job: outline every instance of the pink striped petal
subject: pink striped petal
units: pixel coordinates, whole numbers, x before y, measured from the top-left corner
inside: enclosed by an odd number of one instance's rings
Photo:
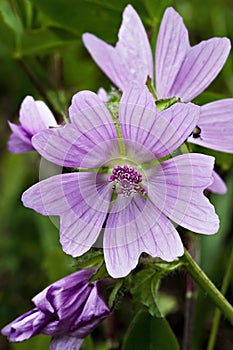
[[[130,271],[136,267],[140,254],[144,251],[154,257],[159,257],[167,261],[172,261],[177,257],[183,255],[183,246],[180,237],[174,227],[164,215],[159,212],[153,204],[141,196],[137,194],[133,197],[127,197],[118,196],[111,209],[106,225],[104,236],[104,253],[107,270],[112,277],[117,278],[126,276]]]
[[[116,139],[117,135],[116,130],[113,123],[112,118],[103,101],[94,93],[90,91],[81,91],[73,96],[71,105],[69,108],[69,113],[71,120],[72,126],[76,128],[80,134],[86,134],[90,132],[92,133],[92,137],[95,141],[99,143],[110,139]]]
[[[22,126],[18,125],[13,124],[15,123],[8,122],[9,125],[12,131],[12,133],[10,136],[8,143],[8,147],[9,151],[16,154],[25,153],[31,151],[33,151],[33,148],[31,144],[31,137],[27,133]]]
[[[162,157],[176,150],[188,137],[196,125],[199,118],[200,108],[192,103],[186,104],[177,103],[167,110],[160,112],[156,109],[155,103],[153,98],[146,87],[134,87],[124,92],[119,107],[119,118],[122,134],[125,141],[128,140],[142,146],[158,158]]]
[[[21,123],[22,126],[29,132],[33,135],[40,131],[49,127],[56,127],[57,123],[52,113],[44,102],[39,100],[35,101],[32,96],[27,96],[23,101],[20,108],[19,115],[20,115],[19,119]]]
[[[107,182],[107,178],[105,174],[89,173],[72,173],[54,176],[38,183],[30,188],[23,194],[22,199],[24,205],[35,210],[43,215],[59,215],[61,218],[60,232],[61,236],[60,240],[65,252],[74,256],[80,255],[87,251],[93,244],[96,240],[102,227],[107,214],[112,193],[111,187]]]
[[[200,118],[198,122],[201,132],[200,138],[194,138],[191,136],[188,141],[199,145],[220,151],[225,152],[233,153],[233,99],[225,99],[209,103],[201,107],[201,111]]]
[[[145,29],[138,15],[131,5],[128,5],[123,12],[123,21],[118,35],[119,39],[115,47],[110,46],[103,41],[91,34],[87,33],[83,35],[83,40],[84,44],[94,60],[115,85],[122,90],[131,82],[136,82],[144,85],[149,75],[153,79],[153,70],[152,53]]]
[[[165,11],[160,27],[157,40],[156,49],[156,85],[157,95],[159,99],[165,99],[174,96],[170,96],[169,91],[175,79],[184,59],[186,54],[190,48],[188,34],[187,30],[183,22],[182,18],[174,9],[170,7]]]
[[[214,171],[213,172],[213,182],[212,184],[208,186],[208,190],[209,190],[214,193],[221,194],[225,194],[227,191],[227,187],[225,183],[218,174]]]
[[[214,158],[200,154],[184,154],[168,160],[146,171],[148,178],[149,185],[148,194],[153,203],[167,216],[179,225],[198,233],[209,234],[213,234],[217,232],[219,227],[219,221],[213,206],[203,194],[204,189],[208,187],[213,182],[212,174],[213,172]]]
[[[62,335],[53,337],[52,338],[50,345],[50,350],[65,350],[63,349],[70,350],[79,350],[82,344],[84,339],[79,339],[75,337],[72,337],[68,335]]]
[[[168,96],[173,97],[180,97],[184,103],[190,101],[206,89],[215,78],[221,70],[229,54],[231,46],[228,38],[213,38],[206,41],[203,41],[197,45],[194,46],[189,50],[184,59],[181,67],[169,91]]]
[[[107,91],[103,88],[99,88],[97,92],[98,97],[99,97],[102,102],[107,103],[107,102],[109,98]]]
[[[59,128],[45,130],[39,133],[32,138],[33,147],[46,159],[58,165],[73,168],[80,167],[95,168],[100,166],[108,160],[113,158],[119,154],[119,147],[117,139],[115,140],[108,140],[109,135],[105,134],[106,128],[104,125],[94,128],[87,133],[82,134],[70,124]],[[105,139],[102,138],[106,135]]]

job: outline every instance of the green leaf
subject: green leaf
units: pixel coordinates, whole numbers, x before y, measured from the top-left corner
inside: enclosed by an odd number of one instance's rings
[[[104,40],[116,41],[117,37],[117,33],[120,25],[123,11],[128,2],[127,0],[110,1],[106,0],[70,0],[66,2],[63,0],[31,0],[44,14],[46,22],[71,31],[79,35],[85,32],[89,32],[101,37]],[[138,0],[134,0],[130,2],[144,17],[147,16],[146,10],[143,2],[138,2]]]
[[[124,338],[123,343],[122,350],[172,350],[179,350],[179,346],[174,334],[171,329],[168,323],[165,319],[153,317],[149,314],[143,311],[143,312],[140,311],[135,317],[131,323]]]
[[[102,265],[103,261],[103,253],[100,251],[89,250],[89,251],[82,256],[77,259],[77,263],[75,265],[76,268],[79,269],[88,268],[99,265]]]
[[[13,54],[11,53],[15,51],[15,37],[13,32],[6,24],[2,19],[0,14],[0,31],[1,35],[0,44],[0,57],[6,56],[10,56]]]
[[[0,3],[0,12],[3,22],[13,31],[16,38],[16,43],[18,47],[20,40],[23,32],[23,27],[20,19],[14,8],[12,7],[10,2],[6,0],[1,0]]]
[[[106,268],[105,264],[103,263],[94,275],[90,278],[89,282],[93,282],[97,280],[103,279],[109,277],[109,275]]]
[[[18,56],[22,56],[40,54],[44,54],[50,52],[55,49],[67,45],[75,44],[78,41],[77,36],[64,30],[57,28],[44,28],[46,27],[35,30],[31,30],[25,31],[22,37],[22,46]]]
[[[93,340],[91,336],[92,335],[88,335],[84,340],[81,346],[81,350],[94,350],[94,345]]]
[[[133,286],[131,289],[131,293],[133,294],[134,300],[136,302],[140,302],[148,308],[149,313],[153,316],[162,317],[162,315],[158,307],[157,302],[157,294],[161,276],[162,274],[151,268],[138,272],[134,277]]]
[[[173,312],[175,312],[178,308],[178,304],[176,299],[174,296],[165,294],[163,293],[159,293],[158,295],[157,302],[160,312],[165,316],[170,313]]]
[[[123,280],[122,279],[118,279],[110,295],[108,300],[108,304],[110,308],[111,310],[115,304],[118,297],[120,291],[123,284]]]

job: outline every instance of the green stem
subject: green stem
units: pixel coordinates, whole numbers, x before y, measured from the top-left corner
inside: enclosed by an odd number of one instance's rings
[[[126,150],[123,137],[122,136],[122,135],[119,123],[117,123],[119,122],[115,123],[116,130],[118,138],[119,146],[121,155],[124,156],[126,156]]]
[[[196,282],[209,296],[215,304],[229,321],[233,324],[233,308],[223,295],[215,286],[193,259],[190,255],[186,249],[185,248],[183,257],[181,259],[185,264],[185,266],[187,270]]]
[[[216,309],[214,315],[212,327],[210,336],[208,344],[207,350],[213,350],[215,345],[217,335],[220,319],[221,313],[219,309]],[[228,266],[224,277],[222,286],[221,291],[223,295],[225,294],[227,290],[232,277],[233,271],[233,249],[232,249],[229,261],[228,262]]]

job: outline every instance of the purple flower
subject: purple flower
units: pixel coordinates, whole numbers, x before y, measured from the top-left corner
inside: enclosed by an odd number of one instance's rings
[[[99,285],[101,281],[90,283],[88,281],[95,271],[94,269],[86,269],[74,273],[54,283],[35,296],[32,300],[35,306],[35,308],[18,318],[2,329],[2,334],[8,337],[9,341],[14,342],[21,342],[26,340],[37,334],[44,334],[52,336],[50,348],[52,350],[67,349],[65,350],[79,349],[83,340],[96,326],[99,322],[109,315],[109,309],[99,293]]]
[[[9,122],[9,125],[12,131],[12,133],[8,142],[8,149],[13,153],[23,153],[28,152],[34,150],[34,149],[31,143],[31,139],[34,135],[40,131],[50,127],[54,127],[58,126],[55,119],[53,115],[49,109],[43,101],[35,101],[32,96],[27,96],[23,101],[20,108],[19,115],[19,120],[21,125],[16,125],[13,123]]]
[[[153,98],[145,86],[132,88],[124,92],[119,105],[119,118],[113,121],[111,116],[105,105],[96,94],[88,91],[80,92],[74,96],[69,111],[71,123],[61,128],[45,130],[34,136],[32,142],[36,150],[48,160],[62,166],[73,168],[79,168],[79,172],[68,173],[55,176],[40,182],[26,191],[22,198],[24,205],[31,208],[44,215],[60,215],[60,240],[65,252],[74,256],[80,256],[95,243],[104,226],[103,246],[106,264],[109,274],[114,277],[122,277],[128,274],[137,264],[138,259],[142,251],[170,262],[183,254],[183,246],[178,233],[167,217],[179,224],[198,233],[212,234],[218,231],[219,223],[214,208],[203,194],[203,190],[213,182],[212,177],[214,158],[198,154],[184,154],[159,163],[158,159],[174,152],[186,139],[195,126],[199,116],[199,107],[190,103],[186,104],[177,104],[162,112],[157,111]]]
[[[172,8],[168,8],[165,12],[161,23],[156,46],[156,93],[159,99],[166,99],[176,97],[185,102],[190,101],[208,87],[222,69],[230,50],[230,41],[226,38],[212,38],[191,47],[189,41],[187,30],[180,15]],[[119,39],[115,47],[110,46],[90,33],[83,34],[83,40],[86,47],[95,61],[116,86],[123,90],[133,81],[144,85],[148,76],[153,80],[154,74],[151,48],[144,28],[140,19],[133,7],[129,5],[124,9],[122,24],[118,34]],[[187,141],[203,146],[220,151],[233,153],[233,99],[225,99],[202,106],[199,119],[197,124],[200,130],[199,134],[194,134]]]
[[[190,101],[210,85],[222,68],[226,60],[230,50],[230,41],[226,38],[212,38],[191,47],[189,42],[188,33],[182,18],[174,9],[170,7],[165,12],[161,23],[156,46],[156,88],[158,99],[164,99],[178,97],[184,102]],[[83,40],[86,47],[95,61],[115,85],[123,91],[127,86],[133,82],[141,84],[145,84],[148,76],[153,80],[154,75],[152,54],[149,41],[146,32],[138,15],[130,4],[124,9],[122,24],[118,34],[119,39],[115,47],[107,44],[93,35],[88,33],[83,34]]]

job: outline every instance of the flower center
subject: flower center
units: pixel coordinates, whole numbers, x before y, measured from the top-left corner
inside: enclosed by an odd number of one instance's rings
[[[117,193],[122,195],[125,197],[129,197],[132,193],[136,193],[139,192],[144,195],[146,193],[145,189],[142,188],[140,183],[142,182],[142,176],[139,172],[135,171],[134,167],[125,165],[124,166],[116,165],[115,165],[112,171],[112,175],[108,177],[108,181],[114,183],[112,188],[117,191]]]

